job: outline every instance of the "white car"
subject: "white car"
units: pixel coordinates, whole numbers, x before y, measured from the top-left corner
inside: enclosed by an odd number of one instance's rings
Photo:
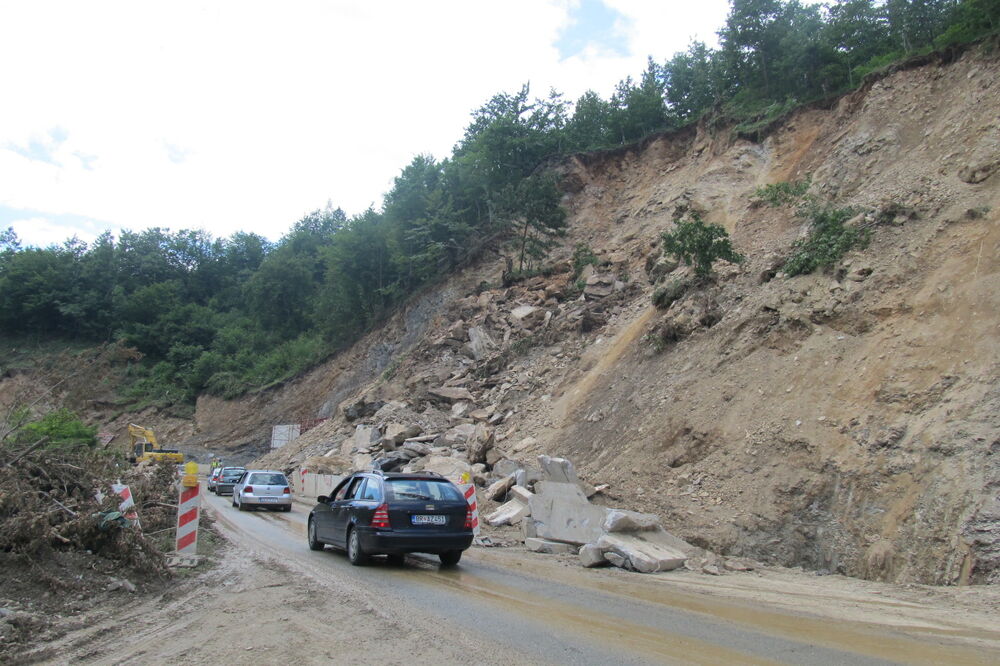
[[[232,505],[243,511],[256,507],[261,507],[287,512],[292,510],[292,498],[290,485],[284,473],[274,470],[246,470],[233,487]]]

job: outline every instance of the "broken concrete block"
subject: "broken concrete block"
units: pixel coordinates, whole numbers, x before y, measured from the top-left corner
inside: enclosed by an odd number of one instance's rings
[[[564,458],[552,458],[546,455],[539,455],[538,461],[542,470],[542,478],[545,480],[566,483],[571,483],[575,484],[579,482],[574,466],[570,461]]]
[[[525,539],[525,546],[529,551],[548,554],[567,554],[577,552],[577,548],[570,544],[552,541],[535,537]]]
[[[495,511],[486,517],[486,522],[492,526],[497,526],[509,524],[514,525],[523,518],[531,514],[529,506],[518,500],[511,500],[502,505]]]
[[[514,473],[509,475],[495,482],[488,487],[485,492],[486,498],[495,501],[499,501],[506,497],[508,492],[514,484],[515,480]]]
[[[578,484],[566,483],[542,480],[535,482],[534,486],[536,494],[558,497],[572,501],[576,501],[582,504],[589,504],[585,494]]]
[[[515,485],[516,486],[510,487],[509,496],[518,499],[527,505],[534,495],[531,491],[524,487]]]
[[[578,555],[582,566],[590,568],[603,565],[608,563],[601,549],[595,544],[585,544],[578,550]]]
[[[654,530],[659,527],[659,518],[652,514],[642,513],[619,509],[610,509],[603,525],[604,529],[608,532],[630,532]]]
[[[529,502],[531,514],[535,522],[535,529],[539,537],[581,545],[595,541],[604,534],[603,523],[607,513],[606,508],[593,505],[575,498],[568,498],[555,494],[546,493],[533,495]],[[579,488],[572,486],[581,495]]]
[[[684,565],[687,556],[682,552],[643,538],[644,532],[639,532],[632,534],[617,533],[613,534],[606,534],[597,539],[596,544],[602,551],[607,559],[613,562],[611,555],[616,554],[628,562],[628,568],[644,573],[672,570]]]

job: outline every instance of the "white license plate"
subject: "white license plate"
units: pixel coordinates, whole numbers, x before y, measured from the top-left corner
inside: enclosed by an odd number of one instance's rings
[[[443,515],[414,515],[410,517],[413,525],[445,525],[447,521],[447,516]]]
[[[277,502],[279,498],[269,497],[259,497],[258,500],[260,502]]]

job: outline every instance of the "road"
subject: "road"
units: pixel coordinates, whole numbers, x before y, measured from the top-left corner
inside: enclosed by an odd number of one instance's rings
[[[550,556],[473,548],[455,569],[441,569],[433,556],[410,556],[401,567],[378,561],[369,567],[355,567],[338,551],[310,552],[304,538],[308,508],[298,502],[293,513],[239,512],[229,506],[229,499],[207,495],[208,510],[216,516],[217,525],[239,550],[250,552],[259,560],[281,563],[304,585],[332,591],[314,611],[321,616],[334,604],[338,610],[353,603],[358,614],[371,613],[376,626],[383,619],[396,628],[378,637],[379,651],[416,657],[413,644],[419,641],[428,661],[466,656],[479,663],[528,663],[627,664],[668,663],[808,663],[812,664],[937,663],[995,663],[997,655],[991,648],[1000,645],[1000,633],[971,628],[940,626],[897,628],[788,612],[760,605],[687,591],[671,585],[671,574],[644,575],[615,570],[589,571]],[[954,642],[963,637],[980,646]]]
[[[71,620],[69,632],[38,646],[30,662],[58,664],[197,664],[434,664],[753,664],[757,663],[844,664],[908,663],[1000,664],[1000,593],[991,587],[957,588],[906,587],[774,569],[714,577],[685,571],[646,575],[614,569],[585,570],[570,556],[533,554],[521,548],[471,548],[456,569],[441,569],[435,556],[408,556],[401,566],[378,560],[368,567],[355,567],[338,551],[310,552],[305,541],[306,504],[296,502],[292,513],[240,512],[230,506],[230,499],[204,494],[205,515],[215,528],[202,530],[198,551],[208,562],[195,569],[179,569],[168,589],[98,605]]]

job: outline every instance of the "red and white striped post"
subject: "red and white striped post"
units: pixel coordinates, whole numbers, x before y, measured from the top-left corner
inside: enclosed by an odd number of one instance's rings
[[[480,528],[475,486],[474,484],[460,484],[459,487],[463,493],[467,502],[471,509],[472,515],[472,523],[474,535],[477,536],[480,534]]]
[[[197,478],[197,463],[189,462],[185,467],[185,474],[182,478],[179,498],[176,533],[176,553],[186,555],[195,555],[197,551],[197,537],[200,508],[200,485]]]
[[[305,495],[306,481],[306,476],[309,470],[305,468],[300,468],[300,478],[299,489],[298,491],[300,495]]]

